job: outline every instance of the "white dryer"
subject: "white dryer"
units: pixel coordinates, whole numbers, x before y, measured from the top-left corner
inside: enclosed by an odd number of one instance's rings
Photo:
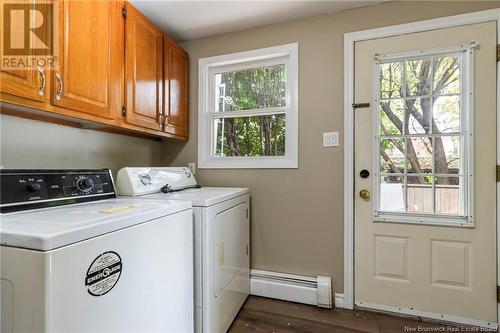
[[[116,198],[110,170],[0,170],[1,199],[0,210],[1,270],[0,276],[1,292],[1,332],[193,332],[193,263],[192,210],[190,201],[165,201]]]
[[[249,190],[245,188],[200,187],[191,171],[187,168],[123,168],[117,174],[117,190],[119,195],[130,196],[140,196],[140,198],[171,200],[190,200],[193,204],[194,227],[195,279],[194,283],[195,301],[195,333],[221,333],[227,331],[250,292],[250,284],[249,263],[250,259],[249,236],[250,229],[249,220]]]

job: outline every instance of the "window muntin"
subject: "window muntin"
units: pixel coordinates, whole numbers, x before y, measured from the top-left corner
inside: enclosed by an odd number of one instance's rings
[[[376,194],[374,205],[374,216],[388,221],[390,216],[400,217],[404,220],[429,221],[439,222],[440,218],[464,219],[472,220],[469,190],[472,177],[469,166],[471,137],[472,133],[469,129],[472,109],[468,103],[470,91],[468,81],[471,48],[438,53],[420,52],[416,55],[407,55],[400,57],[381,57],[376,60],[375,80],[376,94],[375,103],[378,107],[378,116],[376,120],[374,144],[375,170],[380,170],[374,179],[374,187]]]
[[[297,167],[297,85],[297,44],[288,44],[280,46],[203,59],[200,60],[201,79],[206,83],[200,87],[200,95],[199,150],[199,164],[201,168],[233,168],[293,168]]]

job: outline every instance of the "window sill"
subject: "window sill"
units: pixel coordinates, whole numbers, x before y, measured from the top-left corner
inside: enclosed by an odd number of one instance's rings
[[[201,169],[298,169],[298,161],[284,157],[264,157],[266,158],[258,157],[229,157],[227,158],[214,158],[206,160],[198,160],[198,167]]]
[[[373,216],[373,222],[378,223],[388,223],[411,224],[423,225],[442,226],[454,227],[469,228],[474,228],[474,222],[464,217],[439,216],[435,216],[417,215],[407,216],[396,214],[380,214]]]

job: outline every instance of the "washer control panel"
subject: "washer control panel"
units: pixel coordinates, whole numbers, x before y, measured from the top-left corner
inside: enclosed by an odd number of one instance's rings
[[[0,213],[8,212],[67,204],[99,200],[106,198],[115,197],[115,191],[111,173],[109,169],[87,170],[8,170],[4,169],[0,171]]]

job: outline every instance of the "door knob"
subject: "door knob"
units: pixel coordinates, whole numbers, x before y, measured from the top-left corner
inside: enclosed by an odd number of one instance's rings
[[[360,189],[359,195],[362,199],[367,200],[371,199],[370,198],[370,192],[368,190],[364,189],[362,189],[361,191]]]

